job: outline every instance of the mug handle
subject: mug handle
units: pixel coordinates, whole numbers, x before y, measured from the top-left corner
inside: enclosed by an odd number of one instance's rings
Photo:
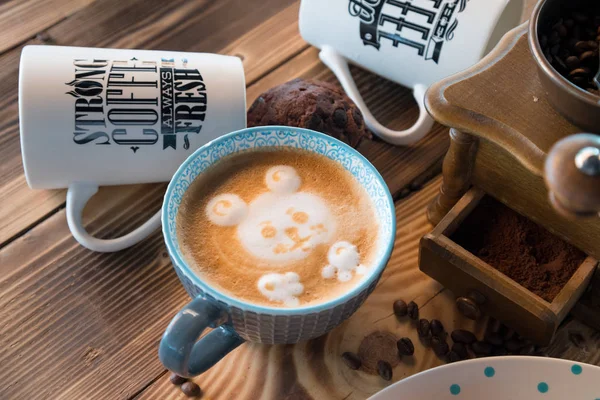
[[[99,252],[115,252],[133,246],[150,235],[154,231],[161,226],[161,212],[160,210],[147,221],[143,224],[131,232],[121,237],[113,239],[99,239],[94,237],[87,233],[82,223],[82,213],[85,206],[88,201],[98,190],[98,186],[91,183],[74,183],[69,186],[66,199],[66,212],[68,225],[71,232],[75,239],[83,246],[91,250]]]
[[[173,319],[163,334],[159,347],[159,358],[164,366],[171,371],[181,376],[192,377],[203,373],[214,365],[230,352],[245,341],[228,325],[221,325],[200,339],[198,339],[204,330],[212,325],[218,324],[224,320],[226,315],[220,307],[212,300],[201,297],[196,297],[181,310]]]
[[[371,113],[363,100],[353,79],[349,69],[348,64],[345,58],[328,45],[324,45],[321,49],[319,56],[322,62],[329,67],[338,79],[346,93],[355,103],[362,113],[367,127],[382,139],[394,145],[409,145],[414,143],[423,138],[432,128],[434,121],[427,112],[424,103],[424,99],[427,86],[420,84],[414,85],[413,90],[414,97],[418,105],[420,114],[418,119],[414,125],[408,129],[403,131],[394,131],[380,124]]]

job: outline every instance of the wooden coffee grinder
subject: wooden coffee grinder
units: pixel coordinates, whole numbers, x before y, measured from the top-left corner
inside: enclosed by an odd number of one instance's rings
[[[571,136],[581,131],[556,111],[546,100],[527,41],[527,26],[523,25],[506,35],[492,53],[471,69],[437,83],[429,89],[426,101],[429,112],[438,121],[450,127],[451,144],[443,165],[443,181],[439,194],[428,209],[429,220],[437,226],[421,240],[419,268],[449,289],[456,295],[458,308],[473,319],[485,314],[494,317],[541,345],[548,344],[561,321],[571,312],[588,324],[600,329],[600,275],[595,274],[600,251],[600,137],[592,135]],[[451,236],[484,196],[491,196],[515,211],[537,223],[589,255],[552,302],[547,302],[492,267],[451,240]]]

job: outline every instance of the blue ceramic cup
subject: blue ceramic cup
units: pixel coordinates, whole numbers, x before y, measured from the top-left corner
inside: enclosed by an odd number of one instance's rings
[[[166,193],[162,210],[162,222],[164,239],[175,270],[189,295],[193,298],[173,319],[163,335],[159,349],[160,361],[170,370],[182,376],[190,377],[203,373],[227,354],[245,341],[272,344],[296,343],[323,335],[353,314],[375,287],[389,259],[395,239],[395,211],[393,202],[387,186],[378,172],[360,153],[343,143],[326,135],[306,129],[278,126],[270,126],[245,129],[231,133],[208,143],[193,153],[179,168],[171,180]],[[376,255],[370,272],[353,288],[341,296],[324,303],[291,308],[271,307],[253,304],[234,297],[213,287],[193,271],[185,260],[177,240],[176,216],[184,194],[194,179],[225,156],[267,146],[299,148],[324,155],[339,163],[355,177],[366,190],[375,206],[379,227],[376,246]],[[207,327],[216,328],[198,340]]]

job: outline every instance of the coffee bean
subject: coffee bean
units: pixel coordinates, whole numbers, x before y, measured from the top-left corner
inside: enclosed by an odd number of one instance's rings
[[[499,332],[502,326],[502,323],[494,318],[489,318],[486,330],[486,332],[492,332],[496,333]]]
[[[184,394],[189,397],[195,397],[200,396],[201,392],[200,388],[196,383],[188,381],[183,384],[182,383],[181,389]]]
[[[576,85],[580,87],[584,87],[586,86],[588,81],[588,77],[584,76],[576,76],[570,79]]]
[[[519,351],[520,356],[521,355],[533,355],[535,351],[535,347],[533,344],[529,344],[525,346]]]
[[[447,362],[450,363],[461,361],[462,359],[458,354],[453,351],[449,351],[447,355]]]
[[[555,59],[556,66],[557,66],[561,73],[568,70],[568,68],[565,62],[558,56],[556,56]]]
[[[579,56],[579,58],[582,63],[585,62],[593,60],[595,61],[598,57],[597,51],[586,51]]]
[[[511,339],[515,336],[515,331],[511,328],[504,326],[506,327],[506,331],[504,331],[503,338],[503,339],[505,342]]]
[[[484,340],[486,342],[495,346],[502,346],[503,342],[503,338],[502,337],[499,333],[489,332],[490,333],[486,333]]]
[[[443,357],[447,355],[450,350],[448,345],[446,341],[434,336],[431,340],[431,346],[435,354],[439,357]]]
[[[429,335],[430,329],[430,324],[428,320],[426,319],[420,319],[417,328],[418,335],[421,337],[425,337]]]
[[[435,319],[432,319],[430,323],[430,328],[432,335],[440,337],[442,337],[445,332],[443,324],[439,320]]]
[[[584,67],[582,68],[578,68],[574,70],[572,70],[569,74],[570,77],[579,77],[586,76],[590,75],[591,72],[589,68]]]
[[[347,117],[346,112],[343,108],[339,108],[334,111],[333,116],[333,121],[336,126],[340,128],[345,128],[347,124]]]
[[[342,355],[342,359],[344,362],[348,367],[349,368],[353,370],[357,370],[361,367],[362,363],[359,357],[355,353],[349,352],[344,352]]]
[[[568,35],[568,31],[566,27],[567,26],[560,24],[556,29],[560,37],[565,37]]]
[[[550,54],[554,56],[557,56],[560,49],[560,44],[556,44],[550,48]]]
[[[462,359],[467,359],[468,357],[468,352],[466,347],[463,343],[459,343],[457,342],[452,345],[451,351],[455,353]]]
[[[572,70],[577,68],[580,64],[580,59],[576,56],[568,56],[570,57],[566,58],[565,63],[566,64],[568,68]]]
[[[512,339],[507,341],[504,345],[506,349],[510,352],[516,352],[520,350],[524,346],[523,342],[517,339]]]
[[[478,341],[471,344],[471,348],[476,355],[481,356],[487,356],[491,355],[493,350],[493,346],[490,344],[485,342],[479,341]]]
[[[171,383],[174,385],[180,385],[186,382],[188,379],[184,377],[178,375],[174,373],[171,373],[170,378]]]
[[[575,44],[575,50],[579,52],[580,53],[582,53],[586,51],[598,49],[598,44],[597,44],[593,41],[580,41]]]
[[[454,342],[466,344],[470,344],[476,341],[477,339],[475,335],[471,332],[466,330],[460,329],[456,329],[458,330],[454,330],[451,334],[451,337]]]
[[[492,352],[492,356],[504,356],[508,355],[508,351],[503,347],[495,347]]]
[[[473,320],[477,320],[481,315],[481,311],[479,307],[475,301],[470,298],[466,297],[461,297],[456,300],[457,306],[460,312],[465,316]]]
[[[408,315],[411,319],[416,321],[417,320],[419,319],[419,309],[417,304],[413,301],[411,301],[408,305],[407,307]]]
[[[379,360],[377,364],[377,367],[378,373],[384,380],[389,381],[392,379],[393,372],[391,366],[387,361]]]
[[[405,356],[412,356],[414,353],[414,344],[413,344],[411,339],[407,337],[405,337],[398,340],[397,345],[398,350],[400,355]]]
[[[557,44],[560,43],[560,37],[558,33],[558,32],[555,31],[550,34],[548,42],[548,45],[552,46]]]
[[[408,307],[406,303],[402,300],[396,300],[393,304],[393,311],[397,318],[398,317],[403,317],[407,315],[408,311]]]
[[[469,298],[473,300],[476,304],[481,305],[485,304],[486,300],[485,296],[478,291],[476,290],[471,290],[468,295]]]
[[[564,25],[568,28],[570,29],[574,27],[575,23],[574,19],[569,18],[564,21]]]

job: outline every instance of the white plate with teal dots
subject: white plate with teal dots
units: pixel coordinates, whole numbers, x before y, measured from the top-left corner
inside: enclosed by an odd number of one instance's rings
[[[600,367],[566,360],[538,357],[505,356],[475,359],[446,365],[420,373],[398,382],[371,397],[370,400],[532,400],[600,400]]]

